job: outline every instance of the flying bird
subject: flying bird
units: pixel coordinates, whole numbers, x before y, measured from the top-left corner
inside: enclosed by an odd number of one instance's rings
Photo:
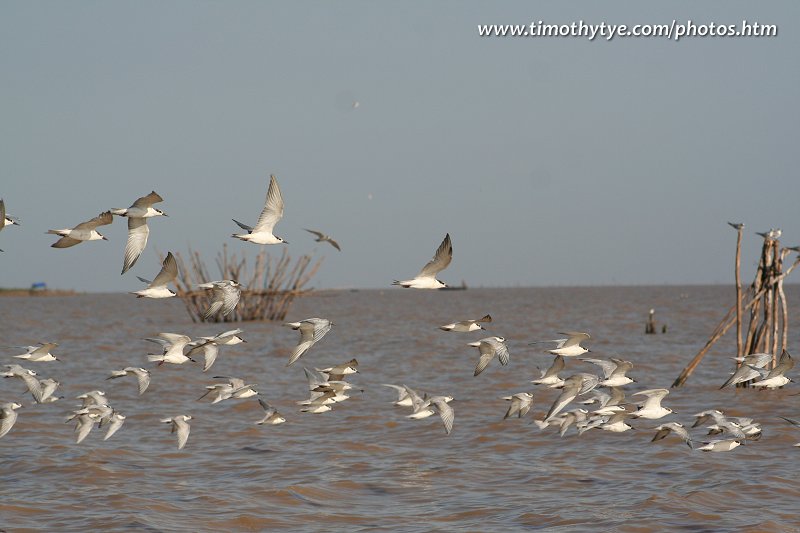
[[[7,225],[18,225],[18,221],[14,218],[6,214],[4,201],[0,198],[0,231]],[[0,252],[4,251],[0,249]]]
[[[99,240],[109,240],[95,230],[97,227],[113,223],[113,217],[110,211],[105,211],[96,217],[86,222],[81,223],[71,229],[48,230],[46,234],[56,234],[62,238],[50,246],[56,248],[67,248],[79,244],[84,241]]]
[[[340,251],[342,251],[338,243],[329,236],[321,232],[303,228],[308,232],[314,234],[316,237],[315,242],[328,242],[335,248]]]
[[[485,329],[479,323],[488,323],[492,322],[492,317],[488,314],[479,319],[467,320],[440,326],[439,329],[446,331],[463,332],[468,332]]]
[[[112,371],[111,376],[108,377],[107,380],[119,378],[131,375],[135,376],[137,380],[139,395],[143,394],[149,386],[151,377],[150,376],[150,371],[146,369],[137,367],[126,367],[125,369]]]
[[[566,335],[567,338],[542,341],[536,341],[529,343],[531,345],[543,343],[556,342],[556,348],[546,351],[554,355],[571,356],[577,356],[591,351],[579,345],[580,343],[591,338],[588,333],[580,332],[562,332],[561,335]]]
[[[160,344],[162,347],[162,354],[147,354],[148,361],[160,363],[159,365],[166,363],[177,364],[182,364],[190,360],[194,362],[194,360],[184,354],[185,347],[191,342],[191,338],[185,335],[163,332],[165,333],[159,333],[153,338],[147,338],[146,340]]]
[[[110,210],[112,214],[128,218],[128,237],[125,249],[125,254],[123,268],[121,274],[125,274],[136,262],[146,246],[149,234],[149,228],[147,224],[147,218],[158,216],[168,216],[162,211],[152,207],[152,204],[164,201],[154,190],[151,193],[136,200],[129,208],[123,209],[115,208]]]
[[[177,449],[180,450],[184,447],[188,439],[190,431],[190,426],[187,422],[193,418],[189,415],[180,415],[170,418],[161,419],[162,423],[172,424],[171,433],[177,433]]]
[[[504,338],[495,336],[485,338],[467,345],[479,348],[480,357],[474,371],[474,376],[479,375],[488,365],[491,360],[497,356],[502,366],[509,364],[510,356]]]
[[[523,392],[508,396],[502,398],[505,400],[510,401],[510,405],[503,419],[507,419],[515,414],[520,418],[526,414],[532,406],[533,400],[533,393]]]
[[[651,442],[654,442],[666,438],[671,432],[678,436],[691,448],[693,448],[693,442],[688,432],[681,423],[674,422],[669,422],[653,428],[657,431]]]
[[[244,331],[239,328],[223,332],[213,337],[202,337],[198,340],[191,343],[194,347],[186,354],[189,357],[200,352],[204,355],[204,365],[203,372],[206,372],[214,363],[219,353],[219,346],[228,345],[232,345],[247,342],[238,335]]]
[[[416,277],[412,279],[403,281],[394,281],[392,285],[399,285],[405,288],[428,289],[438,289],[446,287],[446,284],[436,279],[436,275],[447,267],[450,263],[452,259],[452,246],[450,237],[448,232],[438,248],[432,260],[427,263]]]
[[[646,399],[638,410],[632,413],[633,417],[649,419],[659,419],[673,412],[670,408],[661,407],[661,400],[669,394],[669,389],[651,389],[634,393],[633,396],[645,396]]]
[[[331,321],[327,319],[313,317],[296,322],[285,323],[284,325],[290,327],[295,330],[299,330],[301,335],[299,344],[294,349],[288,361],[287,366],[292,364],[303,355],[331,329],[332,325]]]
[[[272,406],[270,404],[259,398],[258,401],[264,411],[264,415],[262,419],[254,423],[260,425],[266,424],[271,425],[275,425],[280,424],[286,422],[286,419]]]
[[[16,358],[25,359],[33,362],[37,362],[60,361],[60,359],[49,352],[51,350],[59,345],[56,343],[41,343],[37,346],[19,347],[28,351],[23,354],[13,356]]]
[[[175,259],[171,252],[168,253],[162,264],[162,268],[154,280],[151,281],[141,277],[137,277],[141,282],[148,283],[148,287],[142,290],[131,293],[137,295],[137,298],[145,297],[152,298],[163,298],[174,297],[177,293],[171,290],[167,286],[169,283],[174,282],[178,275],[178,267]]]
[[[232,237],[258,244],[271,244],[288,243],[281,238],[274,235],[273,230],[275,225],[282,218],[284,209],[284,202],[275,176],[271,174],[270,182],[266,198],[265,205],[254,228],[248,226],[234,219],[233,220],[239,227],[249,232],[245,234],[233,234]]]
[[[21,404],[14,402],[11,402],[0,405],[0,439],[9,432],[17,420],[17,416],[16,410],[22,407]]]
[[[234,280],[224,280],[199,284],[199,288],[212,290],[211,297],[211,303],[209,307],[202,316],[203,320],[207,320],[221,310],[223,316],[229,315],[234,309],[238,303],[241,295],[241,291],[240,284]]]

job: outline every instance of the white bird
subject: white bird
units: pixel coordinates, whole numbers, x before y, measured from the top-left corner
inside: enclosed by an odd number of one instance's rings
[[[557,375],[565,368],[565,361],[563,355],[556,355],[550,367],[544,371],[540,371],[541,375],[539,379],[532,380],[531,382],[535,384],[547,385],[551,388],[557,388],[564,385],[564,380]]]
[[[693,448],[693,442],[688,432],[681,423],[674,422],[669,422],[655,427],[656,433],[651,441],[654,442],[663,439],[671,433],[674,433],[678,436],[691,448]]]
[[[331,244],[335,248],[340,251],[342,251],[338,243],[329,236],[321,232],[303,228],[308,232],[314,234],[316,237],[315,242],[327,242]]]
[[[178,275],[178,267],[175,259],[171,252],[168,253],[162,264],[162,267],[155,279],[151,281],[137,276],[140,281],[148,284],[148,287],[142,290],[131,293],[137,295],[137,298],[145,297],[152,298],[163,298],[174,297],[177,293],[171,290],[167,286],[169,283],[174,282]]]
[[[106,211],[94,218],[86,222],[80,224],[71,229],[48,230],[46,234],[55,234],[61,236],[59,240],[50,246],[56,248],[67,248],[79,244],[84,241],[99,240],[109,240],[95,230],[97,227],[113,223],[113,217],[110,211]]]
[[[503,418],[504,420],[515,414],[520,418],[526,414],[532,406],[533,398],[533,393],[522,392],[509,396],[503,397],[504,400],[510,401],[510,405],[504,417]]]
[[[7,378],[11,378],[15,377],[21,379],[37,403],[41,403],[43,399],[43,393],[40,382],[36,376],[37,375],[35,371],[27,369],[17,364],[13,364],[5,366],[8,370],[0,375]]]
[[[284,203],[278,183],[274,175],[270,176],[270,182],[264,207],[255,226],[251,227],[234,220],[237,225],[248,232],[247,234],[233,234],[232,237],[258,244],[270,244],[289,243],[273,234],[274,227],[278,221],[282,218],[284,210]]]
[[[53,395],[61,383],[53,379],[48,378],[39,381],[39,388],[41,392],[40,398],[33,397],[39,403],[51,403],[56,401],[61,398]]]
[[[18,225],[18,221],[12,217],[6,214],[4,201],[0,198],[0,230],[2,230],[5,226],[10,225]],[[4,251],[0,249],[0,252]]]
[[[108,424],[108,428],[103,440],[107,440],[117,432],[122,426],[126,418],[125,416],[119,413],[114,412],[110,418]]]
[[[223,280],[205,283],[198,285],[199,288],[212,290],[210,307],[202,315],[203,320],[207,320],[220,311],[224,317],[228,315],[234,310],[240,299],[241,293],[240,284],[234,280]]]
[[[299,344],[294,349],[288,361],[287,366],[292,364],[303,355],[330,330],[333,324],[330,320],[321,318],[312,317],[298,322],[291,322],[283,324],[295,330],[299,330],[301,335]]]
[[[22,407],[22,405],[16,402],[9,402],[0,405],[0,438],[7,434],[16,422],[18,416],[16,410]]]
[[[779,228],[772,228],[767,232],[756,232],[757,235],[761,236],[767,240],[774,240],[779,238],[782,234],[782,230]]]
[[[214,363],[219,353],[219,346],[224,345],[235,345],[246,341],[238,335],[244,331],[238,327],[237,329],[228,331],[221,333],[214,337],[202,337],[198,340],[189,344],[195,346],[186,354],[189,358],[197,353],[202,353],[204,357],[204,365],[203,372],[209,370]]]
[[[578,396],[586,393],[594,389],[599,382],[599,378],[593,374],[579,373],[566,378],[564,382],[561,393],[554,402],[543,421],[548,422],[554,418],[562,409]]]
[[[13,356],[16,358],[24,359],[35,362],[61,361],[57,357],[51,354],[50,351],[51,350],[59,345],[56,343],[41,343],[37,346],[19,347],[28,350],[23,354]]]
[[[783,375],[794,367],[794,361],[788,352],[784,349],[779,362],[772,370],[768,371],[761,369],[756,369],[760,374],[762,379],[753,383],[753,387],[774,389],[785,385],[792,380]]]
[[[158,333],[155,338],[147,338],[146,340],[160,344],[163,349],[162,354],[147,354],[147,361],[156,362],[160,365],[164,363],[178,364],[182,364],[193,359],[184,354],[185,347],[191,342],[191,338],[185,335],[170,333]]]
[[[147,224],[147,218],[158,216],[168,216],[162,211],[152,207],[152,204],[163,201],[162,197],[153,190],[151,193],[136,200],[129,208],[123,209],[115,208],[110,210],[113,215],[128,217],[128,237],[125,249],[125,254],[122,275],[134,265],[146,246],[149,234],[149,228]]]
[[[653,419],[659,419],[673,412],[672,409],[661,407],[661,400],[670,393],[668,389],[649,389],[651,390],[640,391],[633,394],[633,396],[646,396],[646,399],[641,407],[631,415],[638,418]]]
[[[67,421],[68,422],[72,419],[76,420],[75,432],[77,433],[76,442],[78,444],[82,442],[86,438],[93,428],[99,417],[97,414],[87,412],[70,417]]]
[[[571,356],[577,356],[591,351],[579,345],[580,343],[591,338],[588,333],[580,332],[560,332],[561,336],[566,334],[567,338],[542,341],[535,341],[528,344],[536,344],[552,342],[556,343],[556,348],[546,351],[554,355]]]
[[[484,330],[483,326],[479,324],[483,322],[488,323],[492,322],[492,317],[488,314],[481,318],[473,320],[466,320],[441,326],[438,328],[445,331],[464,332],[469,332],[479,330]]]
[[[721,389],[730,385],[734,385],[755,379],[760,376],[759,369],[763,368],[772,361],[772,355],[767,353],[756,353],[742,357],[732,358],[742,364],[720,388]]]
[[[0,198],[0,231],[6,226],[13,225],[19,225],[19,220],[6,213],[5,208],[4,200]]]
[[[412,397],[408,394],[407,387],[390,384],[381,384],[384,386],[392,388],[396,390],[398,394],[398,399],[392,403],[393,405],[407,407],[412,407]]]
[[[189,415],[180,415],[170,418],[161,419],[161,423],[167,423],[172,424],[171,433],[177,433],[177,449],[180,450],[184,447],[188,439],[190,431],[190,426],[187,422],[193,418]]]
[[[626,372],[633,368],[633,364],[629,361],[625,361],[612,357],[610,361],[598,359],[580,359],[583,361],[599,366],[603,371],[604,375],[604,379],[600,381],[599,385],[607,387],[619,387],[636,381],[626,376]]]
[[[741,441],[734,439],[723,439],[721,440],[714,440],[702,443],[703,445],[695,448],[695,450],[716,452],[729,451],[741,445]]]
[[[413,409],[413,413],[406,417],[412,419],[423,419],[438,413],[443,423],[447,435],[449,435],[452,430],[454,419],[454,410],[447,404],[454,399],[449,396],[436,396],[429,398],[422,398],[416,392],[405,386],[407,392],[412,399]]]
[[[107,405],[106,395],[104,391],[97,390],[93,390],[86,393],[80,395],[75,398],[82,400],[82,407],[85,408],[100,405]]]
[[[327,377],[327,381],[332,382],[340,381],[347,375],[358,373],[357,366],[358,368],[358,361],[354,358],[347,362],[339,365],[321,369],[316,369],[317,371],[326,375]]]
[[[448,232],[438,248],[432,260],[426,264],[415,278],[403,281],[394,281],[392,285],[399,285],[405,288],[428,289],[438,289],[446,287],[446,284],[436,279],[436,275],[451,263],[453,250],[450,237]]]
[[[479,375],[488,365],[491,360],[497,356],[502,366],[509,364],[510,356],[504,338],[495,336],[485,338],[475,342],[468,343],[468,346],[479,347],[480,357],[474,371],[474,376]]]
[[[262,419],[254,423],[260,425],[266,424],[271,425],[275,425],[280,424],[286,422],[286,419],[272,406],[270,404],[259,398],[258,401],[264,411],[264,415]]]
[[[109,380],[124,377],[129,375],[133,375],[137,378],[138,390],[139,395],[143,394],[149,386],[151,378],[150,371],[146,369],[138,367],[125,367],[124,369],[112,371],[110,376],[105,379]]]
[[[624,412],[619,412],[609,416],[607,420],[598,427],[603,430],[613,432],[624,432],[634,428],[625,422],[625,419],[631,414]]]

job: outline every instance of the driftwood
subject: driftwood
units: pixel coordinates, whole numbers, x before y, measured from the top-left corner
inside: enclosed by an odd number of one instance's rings
[[[194,322],[203,321],[203,314],[209,306],[210,291],[196,288],[199,284],[224,279],[237,280],[242,286],[241,298],[234,311],[224,317],[219,313],[209,318],[210,322],[228,322],[258,320],[280,321],[284,319],[294,299],[311,291],[306,286],[321,266],[321,258],[314,263],[311,256],[303,255],[292,265],[285,246],[279,258],[271,257],[264,248],[256,255],[252,273],[249,271],[247,257],[243,252],[240,259],[235,253],[229,255],[227,245],[223,245],[223,251],[218,254],[215,261],[220,274],[217,278],[211,277],[205,263],[198,252],[189,249],[188,262],[178,253],[174,254],[177,260],[180,273],[176,281],[177,294],[183,301],[189,314]]]
[[[714,330],[710,338],[673,383],[672,387],[682,386],[714,343],[722,337],[735,322],[737,326],[737,356],[768,351],[773,354],[773,368],[777,362],[776,355],[786,348],[788,336],[788,309],[785,294],[783,290],[783,281],[800,262],[800,256],[783,272],[783,260],[790,253],[790,249],[781,248],[778,240],[771,237],[765,237],[760,260],[755,278],[750,288],[751,299],[743,307],[739,275],[741,237],[742,228],[738,226],[736,264],[737,290],[737,300]],[[741,335],[742,329],[741,324],[742,316],[748,309],[750,313],[749,327],[742,346]]]

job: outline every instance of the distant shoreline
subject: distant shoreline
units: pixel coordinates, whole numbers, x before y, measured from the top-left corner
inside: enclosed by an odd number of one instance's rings
[[[7,296],[17,297],[22,296],[38,297],[42,296],[46,297],[51,296],[70,296],[78,294],[76,291],[72,290],[46,289],[37,289],[37,290],[17,288],[0,288],[0,297]]]

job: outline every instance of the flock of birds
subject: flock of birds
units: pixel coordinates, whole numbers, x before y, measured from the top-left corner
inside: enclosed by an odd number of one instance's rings
[[[617,358],[604,359],[580,357],[591,351],[582,345],[592,337],[586,332],[565,332],[563,338],[534,342],[530,345],[552,344],[545,352],[555,356],[551,365],[530,383],[560,392],[543,417],[532,420],[539,429],[557,428],[562,438],[572,426],[579,435],[593,429],[615,432],[629,431],[633,420],[660,420],[674,412],[661,404],[670,391],[663,388],[636,391],[628,402],[623,388],[637,382],[627,375],[634,367],[632,362]],[[128,218],[128,238],[125,249],[122,275],[135,265],[146,245],[149,233],[147,218],[167,215],[152,205],[164,200],[154,191],[124,209],[111,209],[70,229],[48,230],[61,238],[51,246],[64,249],[86,241],[106,239],[96,228],[112,223],[114,215]],[[761,437],[762,425],[749,418],[727,416],[720,410],[711,409],[696,414],[693,428],[706,424],[709,435],[721,435],[718,439],[696,441],[682,423],[671,421],[654,427],[653,442],[674,434],[694,450],[724,452]],[[207,372],[217,359],[221,347],[244,343],[243,329],[236,329],[194,339],[182,334],[162,332],[144,340],[157,344],[162,350],[147,355],[147,360],[158,365],[181,365],[203,358],[203,372]],[[304,368],[308,382],[309,398],[297,402],[304,413],[324,413],[348,399],[353,387],[344,377],[358,372],[358,361],[354,359],[329,368]],[[127,417],[111,406],[104,391],[94,389],[76,397],[82,402],[65,420],[75,423],[76,442],[81,443],[95,427],[105,428],[104,441],[112,437],[123,425]],[[736,359],[739,367],[720,388],[745,383],[768,390],[782,387],[791,381],[785,374],[795,366],[792,357],[784,351],[777,365],[768,370],[772,354],[754,354]],[[396,406],[412,409],[407,418],[416,420],[438,415],[448,436],[454,428],[453,396],[422,394],[407,385],[386,384],[397,393]],[[233,220],[246,233],[232,234],[234,238],[260,245],[287,243],[272,232],[283,216],[284,202],[275,176],[271,176],[264,207],[254,227]],[[403,288],[440,289],[447,285],[436,278],[452,261],[452,242],[448,233],[431,259],[414,278],[392,283]],[[6,365],[2,377],[20,379],[36,404],[52,403],[62,398],[56,395],[60,382],[52,378],[40,379],[38,372],[14,363]],[[209,292],[209,304],[203,319],[230,314],[240,301],[241,285],[235,280],[220,280],[198,285]],[[313,317],[284,325],[300,332],[300,340],[289,356],[287,367],[300,359],[333,328],[330,319]],[[260,395],[253,384],[232,376],[213,376],[221,381],[205,386],[205,393],[196,400],[210,399],[213,404],[226,400],[251,398]],[[148,287],[132,293],[141,298],[165,298],[177,295],[169,286],[178,276],[178,265],[170,251],[153,281],[140,278]],[[479,350],[473,376],[482,374],[496,357],[502,366],[510,362],[510,353],[504,337],[489,336],[467,344]],[[504,419],[525,416],[533,407],[534,393],[526,391],[502,397],[509,404]],[[57,346],[56,342],[22,347],[26,352],[13,356],[33,364],[60,360],[52,352]],[[146,392],[152,378],[151,370],[132,366],[110,371],[109,380],[127,377],[136,378],[139,396]],[[183,414],[161,419],[177,436],[177,449],[182,449],[189,439],[191,415]],[[492,318],[488,314],[481,318],[461,321],[439,326],[445,332],[464,333],[483,331]],[[7,435],[17,421],[19,402],[0,403],[0,438]],[[256,424],[276,425],[287,421],[269,402],[257,398],[264,415]],[[597,367],[601,373],[577,372],[562,378],[568,358]],[[18,221],[6,214],[4,201],[0,200],[0,231],[7,225],[18,225]],[[318,242],[327,242],[340,251],[339,243],[320,231],[310,230]],[[800,422],[784,417],[786,421],[800,428]]]

